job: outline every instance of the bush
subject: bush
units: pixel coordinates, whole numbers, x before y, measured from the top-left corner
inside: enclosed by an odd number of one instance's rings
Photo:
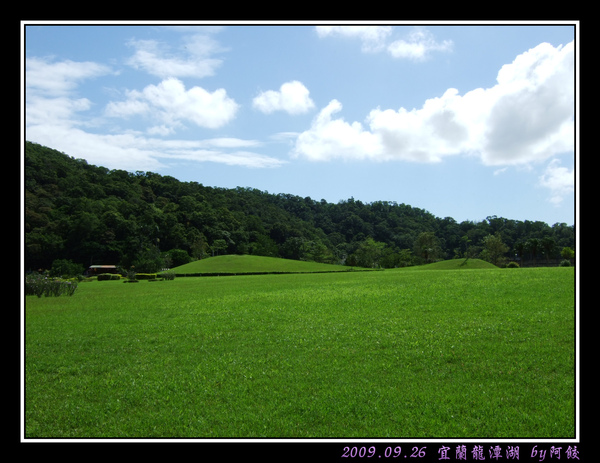
[[[170,270],[160,273],[160,277],[161,277],[165,280],[174,280],[176,275],[174,271],[173,270]]]
[[[156,273],[137,273],[135,277],[138,280],[150,280],[158,278]]]
[[[57,297],[63,295],[72,296],[77,288],[77,282],[73,280],[63,280],[56,278],[48,278],[47,276],[38,274],[31,274],[26,277],[25,284],[25,295],[35,295],[40,298],[44,296],[48,297],[53,296]]]
[[[99,274],[97,278],[98,281],[105,281],[114,280],[118,280],[120,279],[120,275],[116,274],[110,274],[106,273],[104,274]]]
[[[134,266],[130,266],[132,267],[127,271],[126,276],[127,277],[129,281],[136,281],[136,273],[135,268]]]
[[[559,265],[561,266],[559,267],[569,267],[571,266],[571,262],[567,259],[565,259],[561,261]]]
[[[520,268],[519,264],[517,262],[511,261],[506,266],[506,268]]]

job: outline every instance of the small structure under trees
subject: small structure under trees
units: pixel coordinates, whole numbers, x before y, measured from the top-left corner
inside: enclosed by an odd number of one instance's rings
[[[92,265],[88,268],[87,273],[88,275],[92,276],[104,273],[109,273],[114,274],[118,273],[118,269],[116,265]]]

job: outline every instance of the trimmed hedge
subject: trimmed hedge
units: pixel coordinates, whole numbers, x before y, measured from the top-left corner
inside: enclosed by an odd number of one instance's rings
[[[339,273],[361,271],[379,271],[375,269],[362,269],[358,270],[350,266],[347,270],[317,271],[308,272],[286,271],[264,271],[250,272],[228,273],[219,272],[215,273],[175,273],[175,277],[208,277],[231,276],[239,276],[262,275],[278,275],[301,274],[309,274],[332,273]]]
[[[120,280],[121,276],[117,274],[110,274],[104,273],[106,274],[99,274],[97,278],[98,282],[99,281]]]

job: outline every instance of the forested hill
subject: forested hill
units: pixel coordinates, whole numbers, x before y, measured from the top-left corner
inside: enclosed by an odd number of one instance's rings
[[[25,186],[24,199],[25,269],[50,269],[56,260],[67,260],[86,268],[92,264],[116,264],[126,268],[135,265],[137,271],[148,271],[165,266],[175,266],[190,260],[218,254],[249,254],[355,265],[391,267],[415,264],[430,260],[485,253],[485,239],[491,235],[501,238],[505,256],[514,257],[515,253],[540,260],[557,258],[564,247],[575,248],[574,226],[490,217],[480,222],[467,221],[459,223],[450,217],[437,218],[425,210],[394,202],[380,201],[366,204],[352,198],[335,204],[286,194],[274,194],[250,188],[229,189],[208,187],[196,182],[183,182],[171,177],[149,172],[129,172],[94,166],[47,147],[28,142],[25,146],[24,172]]]

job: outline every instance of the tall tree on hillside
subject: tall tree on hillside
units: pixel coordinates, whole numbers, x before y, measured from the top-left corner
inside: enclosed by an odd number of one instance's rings
[[[519,241],[515,243],[514,248],[515,255],[518,256],[521,261],[521,265],[522,265],[524,258],[525,247],[525,243],[523,241]]]
[[[440,240],[436,236],[434,232],[421,232],[414,243],[414,251],[416,255],[424,259],[427,264],[443,257],[443,252]]]
[[[540,245],[540,240],[536,238],[529,238],[525,243],[525,250],[529,252],[530,253],[533,260],[534,266],[536,265],[537,261],[537,257],[541,246]]]
[[[482,257],[489,262],[495,265],[501,265],[505,259],[505,255],[509,248],[503,241],[500,233],[497,232],[492,235],[491,234],[485,237],[483,241],[484,249],[481,254]]]
[[[555,240],[551,237],[545,237],[541,239],[541,244],[544,254],[546,258],[546,262],[549,263],[551,256],[552,258],[556,248],[556,244]]]
[[[218,239],[214,240],[212,245],[211,248],[214,256],[215,255],[219,255],[219,252],[225,251],[227,248],[227,243],[225,239]]]
[[[352,265],[368,268],[373,268],[378,267],[385,247],[385,243],[375,241],[373,238],[369,237],[360,243],[357,250],[349,258],[349,262],[354,262]]]

